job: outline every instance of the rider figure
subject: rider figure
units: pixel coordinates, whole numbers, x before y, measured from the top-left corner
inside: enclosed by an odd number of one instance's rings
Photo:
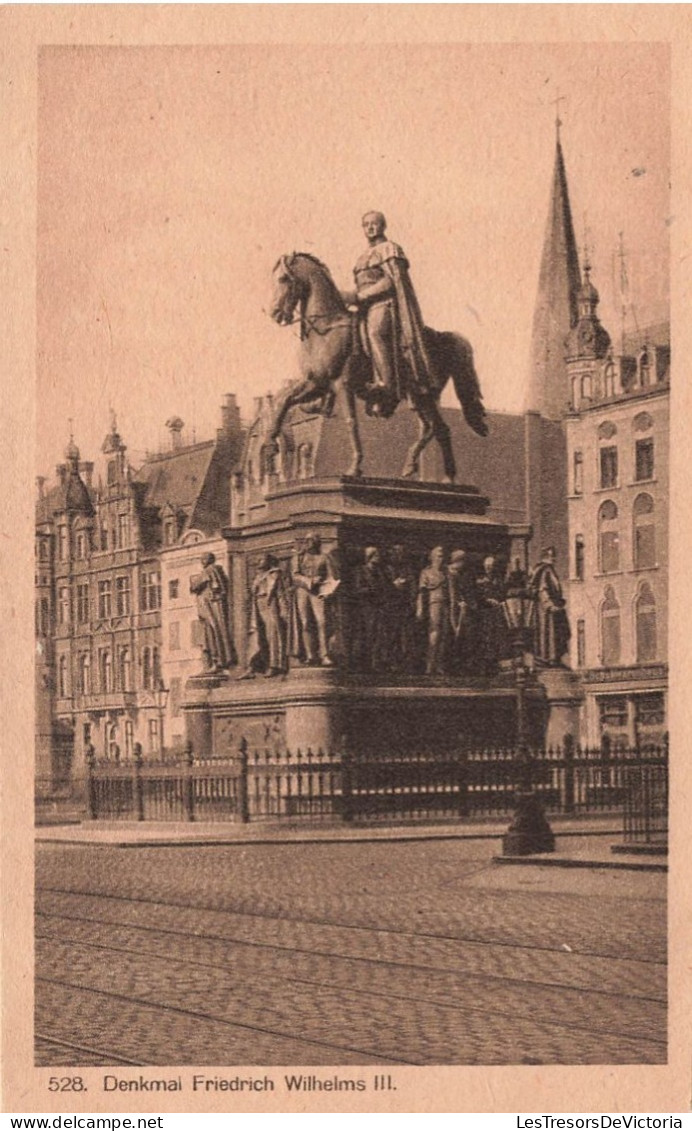
[[[427,392],[430,388],[430,365],[424,341],[424,325],[417,299],[410,280],[407,261],[402,248],[386,238],[386,221],[383,213],[372,211],[364,215],[362,223],[369,247],[359,258],[354,269],[356,287],[355,300],[358,307],[364,346],[372,361],[374,374],[372,391],[384,393],[387,400],[396,403],[406,391],[407,381],[418,392]]]

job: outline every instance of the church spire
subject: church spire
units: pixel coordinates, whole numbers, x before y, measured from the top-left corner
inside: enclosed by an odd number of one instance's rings
[[[556,118],[556,152],[550,206],[544,240],[532,333],[528,408],[539,411],[547,418],[559,419],[568,407],[569,390],[565,357],[565,338],[578,319],[578,300],[581,283],[577,248],[571,212],[560,132],[562,124],[558,114]]]

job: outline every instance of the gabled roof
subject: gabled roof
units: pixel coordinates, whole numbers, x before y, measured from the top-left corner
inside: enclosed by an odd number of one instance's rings
[[[188,447],[149,457],[136,473],[133,481],[144,486],[142,505],[147,508],[163,509],[169,504],[176,510],[184,512],[188,520],[191,516],[207,477],[215,448],[215,441],[208,441]]]

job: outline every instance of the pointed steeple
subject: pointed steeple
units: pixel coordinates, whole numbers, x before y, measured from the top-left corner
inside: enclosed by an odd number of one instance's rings
[[[537,298],[534,314],[531,346],[528,408],[536,410],[549,419],[560,419],[568,407],[569,389],[565,359],[565,340],[578,318],[578,302],[581,283],[577,248],[572,219],[560,133],[561,120],[556,118],[556,152],[550,205],[541,262]]]

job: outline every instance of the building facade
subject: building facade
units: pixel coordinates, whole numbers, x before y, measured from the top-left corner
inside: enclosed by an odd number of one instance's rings
[[[230,476],[242,446],[242,433],[236,401],[230,396],[222,408],[222,425],[213,441],[189,445],[182,444],[182,421],[176,417],[169,421],[170,450],[148,458],[138,470],[132,469],[114,420],[102,446],[102,473],[95,484],[92,464],[83,463],[72,440],[57,471],[57,483],[47,490],[41,480],[36,515],[37,779],[48,787],[80,773],[88,747],[93,747],[98,758],[130,757],[137,742],[146,756],[159,756],[164,748],[166,714],[170,694],[163,668],[161,549],[178,544],[193,529],[205,538],[215,535],[227,520]]]
[[[572,374],[572,406],[566,422],[570,479],[567,502],[571,555],[570,560],[569,605],[572,624],[571,665],[581,673],[585,698],[582,736],[592,745],[606,738],[617,747],[661,743],[666,728],[667,646],[670,348],[659,332],[659,341],[645,332],[626,355],[609,354],[604,360],[575,355],[569,363]]]

